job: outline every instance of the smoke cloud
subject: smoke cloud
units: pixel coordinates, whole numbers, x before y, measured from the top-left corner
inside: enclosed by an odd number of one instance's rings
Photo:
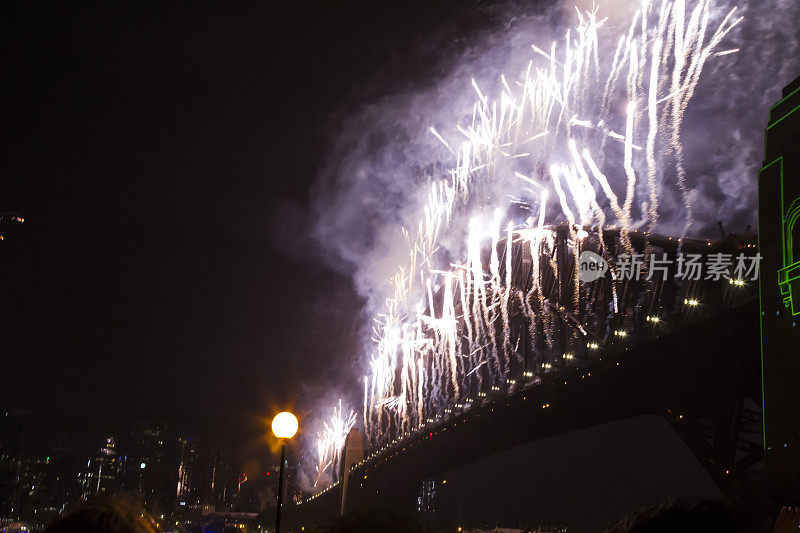
[[[470,80],[474,79],[488,95],[498,84],[500,74],[515,75],[533,58],[531,43],[547,48],[552,41],[562,39],[567,27],[575,24],[574,11],[557,2],[545,8],[512,2],[485,12],[486,26],[449,42],[435,34],[415,52],[442,55],[437,68],[424,80],[402,80],[401,87],[416,83],[422,89],[393,92],[389,86],[382,97],[367,101],[333,128],[332,148],[314,191],[315,234],[332,263],[348,270],[353,269],[356,286],[372,307],[381,304],[389,289],[387,278],[407,259],[408,247],[401,228],[415,229],[427,194],[430,177],[452,165],[452,154],[428,131],[432,125],[447,139],[459,139],[455,126],[467,119],[476,96]],[[780,89],[800,73],[800,48],[797,21],[800,16],[800,4],[793,0],[766,0],[755,2],[716,1],[717,19],[736,5],[745,19],[724,40],[720,49],[741,49],[738,53],[710,59],[685,116],[683,135],[690,198],[695,215],[690,233],[703,236],[715,231],[718,219],[731,231],[744,232],[747,226],[755,227],[756,178],[763,156],[763,138],[769,106],[780,98]],[[666,182],[658,231],[678,234],[684,223],[682,202],[674,186]],[[625,30],[634,2],[600,2],[599,16],[611,16],[607,37],[612,39]]]
[[[428,195],[430,181],[453,166],[454,157],[430,131],[432,125],[447,141],[461,138],[455,126],[468,121],[476,96],[473,79],[487,95],[496,95],[501,73],[513,78],[533,59],[532,43],[548,50],[551,42],[563,39],[567,28],[576,26],[574,4],[552,3],[548,5],[511,2],[464,15],[466,22],[456,20],[406,53],[438,56],[435,67],[412,73],[405,79],[382,79],[379,72],[371,86],[354,89],[352,110],[331,126],[331,149],[313,192],[314,234],[331,265],[352,274],[358,291],[367,300],[366,321],[393,291],[387,279],[408,261],[409,247],[402,228],[414,233]],[[714,5],[714,25],[735,5],[744,19],[723,41],[719,50],[740,49],[737,53],[709,58],[685,117],[682,134],[689,199],[694,215],[689,233],[696,236],[715,235],[718,220],[730,231],[742,233],[756,225],[756,180],[763,156],[763,139],[770,105],[780,98],[780,89],[800,74],[800,4],[797,0],[717,1]],[[657,232],[679,235],[686,224],[684,201],[670,172],[663,172]],[[639,6],[634,1],[599,1],[599,17],[610,16],[604,39],[614,42],[626,29],[631,12]],[[444,256],[462,260],[465,227],[455,223],[441,241]],[[503,198],[521,188],[519,180],[498,179],[495,189],[484,194]],[[354,370],[352,403],[358,405],[359,379],[364,368]],[[612,187],[619,191],[624,185],[610,176]],[[635,201],[637,206],[647,198],[643,189]],[[379,94],[361,102],[361,93]],[[365,337],[365,355],[370,341]]]

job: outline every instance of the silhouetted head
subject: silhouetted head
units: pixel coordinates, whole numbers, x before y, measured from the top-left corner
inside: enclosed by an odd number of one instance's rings
[[[674,500],[664,504],[631,513],[621,520],[607,529],[605,533],[734,533],[736,529],[736,522],[733,516],[722,504],[711,501],[690,502],[678,500]]]
[[[54,521],[45,531],[45,533],[157,533],[159,530],[155,522],[146,511],[139,506],[122,500],[103,497],[90,500],[82,504],[75,510]]]

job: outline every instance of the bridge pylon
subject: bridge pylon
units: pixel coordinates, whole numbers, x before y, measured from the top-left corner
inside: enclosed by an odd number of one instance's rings
[[[798,146],[800,135],[800,76],[783,89],[783,98],[771,107],[765,138],[765,157],[758,181],[759,203],[759,244],[762,257],[759,289],[760,297],[762,376],[765,462],[768,475],[775,480],[796,478],[800,473],[800,364],[800,153]]]

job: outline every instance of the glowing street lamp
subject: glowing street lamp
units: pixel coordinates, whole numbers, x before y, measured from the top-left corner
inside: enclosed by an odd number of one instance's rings
[[[273,419],[271,427],[275,436],[281,439],[291,439],[296,433],[299,426],[298,419],[291,412],[281,412]]]
[[[271,426],[274,435],[281,440],[281,454],[278,493],[278,500],[276,512],[276,525],[275,532],[279,533],[280,529],[280,523],[283,495],[284,474],[286,441],[295,435],[299,426],[298,420],[295,415],[289,412],[282,412],[274,417]]]

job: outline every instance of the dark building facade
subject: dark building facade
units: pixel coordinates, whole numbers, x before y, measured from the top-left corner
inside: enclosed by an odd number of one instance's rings
[[[202,477],[200,457],[199,440],[193,437],[178,437],[178,462],[176,492],[176,510],[183,511],[188,509],[199,510],[201,503]]]
[[[127,468],[125,474],[124,489],[126,493],[136,493],[146,509],[156,514],[162,514],[167,510],[171,509],[173,499],[169,498],[170,474],[173,468],[167,448],[165,430],[165,424],[161,422],[138,422],[130,432],[125,448]]]
[[[18,412],[0,411],[0,518],[10,518],[19,514],[19,497],[22,468],[22,449],[25,426],[27,417],[26,413]]]
[[[228,511],[228,502],[233,491],[231,486],[232,482],[232,472],[229,458],[224,450],[214,450],[210,460],[210,469],[208,477],[206,496],[204,500],[204,510],[219,512]]]
[[[127,466],[126,458],[120,455],[115,437],[110,436],[105,439],[103,447],[98,450],[94,458],[87,461],[85,469],[80,475],[80,479],[82,498],[86,499],[92,496],[102,494],[118,495],[122,490],[125,471]]]
[[[778,479],[800,474],[800,395],[797,390],[800,383],[800,76],[785,88],[781,100],[771,107],[765,142],[765,159],[759,175],[759,241],[762,258],[760,279],[763,409],[765,458],[768,472]]]

